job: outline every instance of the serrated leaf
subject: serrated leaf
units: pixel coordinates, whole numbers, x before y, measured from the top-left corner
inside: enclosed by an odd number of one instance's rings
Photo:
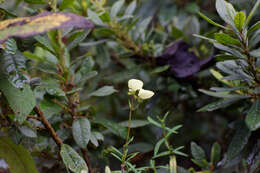
[[[61,149],[60,154],[65,165],[68,168],[73,172],[76,173],[81,173],[84,169],[87,173],[88,172],[88,168],[85,162],[82,158],[73,148],[66,144],[63,144],[61,147]]]
[[[116,90],[115,90],[113,86],[105,86],[101,88],[100,88],[97,90],[89,94],[89,96],[96,96],[101,97],[110,95],[118,91]]]
[[[249,138],[251,134],[250,130],[247,127],[244,122],[241,122],[236,129],[236,132],[232,139],[231,143],[229,145],[227,153],[227,160],[231,160],[232,159],[240,153],[243,149],[247,143]]]
[[[39,173],[36,168],[35,165],[34,161],[28,150],[27,150],[21,145],[17,145],[12,142],[9,138],[5,137],[0,137],[0,158],[2,158],[7,162],[9,169],[11,173]]]
[[[216,33],[214,34],[215,40],[217,40],[219,43],[224,44],[229,44],[233,45],[232,44],[236,45],[240,45],[240,44],[239,40],[235,39],[228,35],[223,33]]]
[[[258,99],[254,101],[252,105],[247,114],[245,121],[248,127],[251,131],[253,131],[257,130],[260,126],[260,99]]]
[[[221,146],[216,142],[215,142],[212,147],[211,150],[211,155],[210,160],[212,164],[213,162],[213,165],[217,165],[217,164],[221,157]]]
[[[74,120],[72,126],[72,131],[73,137],[78,146],[82,148],[86,148],[91,136],[91,126],[89,120],[86,118],[79,118]]]
[[[200,112],[213,111],[221,108],[225,108],[231,105],[232,104],[236,103],[236,102],[241,99],[238,98],[234,98],[236,99],[230,99],[220,100],[209,104],[205,106],[204,106],[197,111]]]
[[[125,2],[124,0],[119,0],[115,2],[111,8],[110,13],[110,15],[112,19],[115,18],[123,6]]]
[[[16,115],[15,118],[19,123],[23,123],[26,119],[27,115],[31,112],[34,107],[36,103],[36,102],[34,94],[29,85],[25,84],[23,89],[19,89],[14,87],[7,79],[0,79],[0,89],[6,98],[10,106]]]
[[[240,11],[241,12],[237,12],[235,17],[234,22],[236,27],[239,31],[243,31],[242,30],[245,24],[246,18],[246,16],[244,12]]]
[[[194,159],[200,161],[206,158],[206,155],[204,150],[198,145],[194,142],[191,142],[191,147],[190,145],[191,149],[191,153]]]
[[[0,22],[0,43],[2,43],[11,37],[18,37],[25,38],[39,34],[44,33],[51,30],[61,28],[69,28],[73,27],[78,28],[94,28],[93,24],[89,22],[86,18],[70,13],[64,13],[62,12],[58,13],[44,12],[37,15],[38,16],[28,17],[23,17],[12,19],[5,20]],[[48,23],[48,25],[45,24]]]

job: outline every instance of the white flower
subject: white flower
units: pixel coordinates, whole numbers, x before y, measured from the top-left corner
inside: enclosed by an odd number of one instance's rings
[[[105,168],[105,173],[111,173],[111,171],[109,167],[107,165]]]
[[[136,92],[138,90],[142,89],[143,85],[143,82],[140,80],[134,79],[130,79],[128,82],[129,92]]]
[[[83,171],[82,169],[80,173],[88,173],[88,170],[83,169]]]
[[[138,97],[142,99],[143,100],[151,98],[154,94],[154,92],[149,90],[140,89],[139,94],[138,92]]]

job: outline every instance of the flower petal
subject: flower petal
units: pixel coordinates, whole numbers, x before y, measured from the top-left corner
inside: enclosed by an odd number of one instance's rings
[[[138,92],[138,97],[144,100],[147,99],[151,98],[154,94],[154,92],[149,90],[140,89],[139,94]]]
[[[136,91],[142,89],[143,85],[143,82],[140,80],[134,79],[130,79],[128,82],[129,91],[131,92],[132,91]]]

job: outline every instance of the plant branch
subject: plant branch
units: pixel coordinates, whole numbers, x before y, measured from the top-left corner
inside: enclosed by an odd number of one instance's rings
[[[87,149],[81,149],[82,154],[85,161],[88,167],[89,171],[89,173],[94,173],[94,172],[91,166],[87,153]]]
[[[52,127],[51,125],[45,117],[43,113],[38,106],[35,106],[34,109],[35,112],[40,119],[40,120],[46,129],[48,130],[56,144],[57,144],[60,149],[63,143],[62,141],[58,136],[55,131]]]

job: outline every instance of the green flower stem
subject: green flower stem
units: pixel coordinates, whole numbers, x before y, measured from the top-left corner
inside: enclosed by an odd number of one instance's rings
[[[134,109],[133,103],[134,105],[134,101],[133,97],[132,97],[129,104],[129,116],[128,125],[128,129],[127,134],[126,141],[123,147],[123,152],[122,161],[121,168],[121,172],[124,173],[125,167],[125,163],[127,156],[127,152],[128,144],[130,136],[131,124],[132,117],[132,113]]]

